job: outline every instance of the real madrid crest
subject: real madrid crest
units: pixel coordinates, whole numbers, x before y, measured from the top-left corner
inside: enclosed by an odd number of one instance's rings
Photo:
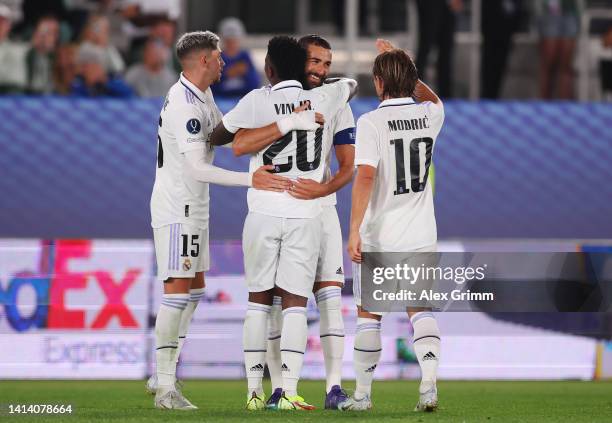
[[[183,264],[183,270],[185,271],[189,271],[191,268],[192,264],[190,259],[189,258],[185,258]]]

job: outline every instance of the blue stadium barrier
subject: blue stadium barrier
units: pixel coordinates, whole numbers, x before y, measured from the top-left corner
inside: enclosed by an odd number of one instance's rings
[[[446,105],[446,121],[435,148],[436,186],[436,211],[440,238],[612,238],[612,104],[559,102],[481,102],[449,101]],[[0,102],[0,170],[0,237],[70,238],[151,238],[149,204],[156,163],[156,131],[161,99],[97,100],[49,97],[1,97]],[[212,187],[211,237],[215,239],[240,239],[246,209],[245,189]],[[216,165],[237,170],[247,170],[247,158],[235,159],[228,149],[217,149]],[[338,207],[343,227],[347,228],[350,205],[350,189],[345,188],[338,195]],[[356,118],[377,106],[376,99],[359,99],[351,103]],[[225,112],[233,106],[234,101],[220,100],[218,105]]]

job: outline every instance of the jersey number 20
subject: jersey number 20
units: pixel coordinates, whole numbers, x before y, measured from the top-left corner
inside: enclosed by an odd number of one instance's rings
[[[303,130],[293,131],[288,133],[282,138],[277,141],[264,151],[263,158],[264,165],[272,165],[275,157],[291,143],[294,132],[297,138],[296,159],[298,170],[305,172],[317,169],[319,167],[321,159],[323,127],[319,127],[314,134],[314,142],[315,156],[313,161],[308,161],[307,153],[308,147],[308,143],[307,136],[311,133]],[[274,173],[280,173],[289,172],[293,167],[293,157],[289,156],[287,162],[282,164],[274,164],[275,168]]]
[[[431,162],[433,142],[432,138],[427,137],[423,138],[416,138],[410,141],[409,148],[410,174],[410,187],[413,192],[420,192],[424,190],[427,182],[429,169]],[[400,138],[389,141],[394,146],[396,167],[396,188],[394,195],[406,194],[411,191],[407,187],[404,153],[404,140]],[[419,145],[425,144],[425,170],[422,182],[420,176],[422,163],[420,158]]]

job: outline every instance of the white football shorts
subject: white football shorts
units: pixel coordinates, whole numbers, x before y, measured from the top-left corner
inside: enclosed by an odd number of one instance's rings
[[[316,271],[315,282],[339,282],[344,284],[343,253],[343,244],[341,228],[336,208],[336,206],[323,206],[323,211],[320,216],[322,232],[321,233],[321,243]]]
[[[353,294],[355,303],[357,306],[361,306],[361,273],[360,275],[361,268],[361,264],[356,263],[352,262],[353,278]],[[415,249],[409,252],[405,252],[408,254],[418,252],[437,252],[437,243],[426,247]],[[368,252],[377,251],[371,247],[366,245],[362,245],[362,252]],[[375,315],[383,316],[387,314],[386,312],[369,312]]]
[[[177,223],[153,229],[154,235],[154,240],[157,263],[157,278],[163,281],[169,278],[193,278],[197,272],[207,271],[210,267],[209,248],[209,230],[190,225]]]
[[[243,232],[243,247],[246,281],[250,292],[260,292],[272,289],[275,285],[293,294],[308,297],[312,291],[316,271],[319,252],[321,233],[321,222],[319,217],[305,219],[276,217],[250,212],[245,221]]]

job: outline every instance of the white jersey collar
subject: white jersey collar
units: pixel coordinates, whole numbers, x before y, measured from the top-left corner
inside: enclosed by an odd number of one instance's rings
[[[405,98],[395,98],[389,99],[382,101],[378,107],[379,108],[394,106],[402,106],[416,104],[413,98],[411,97],[407,97]]]
[[[205,103],[206,94],[202,91],[194,84],[187,79],[181,71],[179,82],[183,85],[184,87],[190,91],[200,102]]]
[[[285,80],[287,81],[282,81],[278,83],[271,87],[271,91],[275,91],[287,88],[294,88],[303,89],[302,85],[299,81],[295,80]]]

